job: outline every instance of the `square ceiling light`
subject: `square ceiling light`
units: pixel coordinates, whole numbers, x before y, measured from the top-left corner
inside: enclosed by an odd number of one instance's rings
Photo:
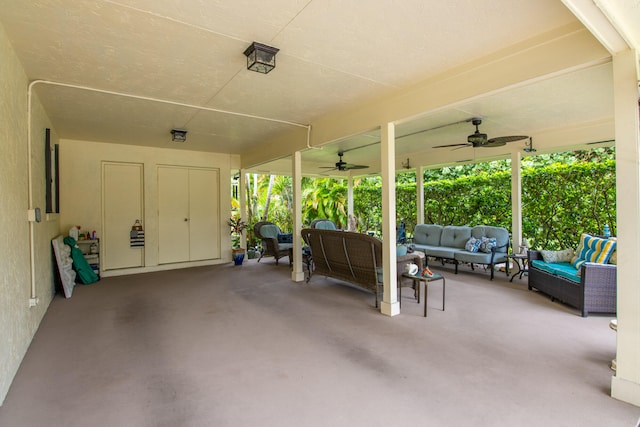
[[[275,68],[276,63],[275,58],[276,54],[279,50],[279,49],[266,45],[254,41],[245,51],[244,53],[247,58],[247,69],[261,73],[266,74]]]
[[[172,138],[172,142],[179,143],[183,143],[186,141],[186,137],[187,131],[183,129],[173,129],[171,130]]]

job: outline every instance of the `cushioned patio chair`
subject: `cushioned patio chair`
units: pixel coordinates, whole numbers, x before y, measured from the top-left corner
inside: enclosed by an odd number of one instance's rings
[[[310,227],[310,228],[314,228],[328,230],[337,230],[337,228],[334,222],[330,220],[321,218],[320,219],[316,219],[311,222]]]
[[[291,239],[292,236],[287,234],[283,234],[277,225],[271,222],[265,221],[260,221],[254,225],[254,233],[262,242],[263,250],[258,260],[258,263],[264,256],[273,256],[277,265],[280,258],[290,255],[290,251],[293,246]],[[288,261],[292,262],[291,257]]]

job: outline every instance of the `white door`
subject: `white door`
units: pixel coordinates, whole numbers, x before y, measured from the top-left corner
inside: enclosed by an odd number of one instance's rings
[[[189,206],[190,228],[189,232],[190,240],[190,261],[220,258],[220,233],[218,206],[218,171],[209,169],[189,169]]]
[[[144,226],[143,203],[143,165],[135,163],[105,163],[103,165],[102,196],[103,194],[102,211],[103,234],[100,247],[101,266],[104,271],[115,269],[142,267],[144,263],[144,247],[130,248],[130,231],[136,220],[140,220]]]
[[[189,261],[190,257],[189,238],[189,170],[184,167],[158,167],[158,216],[159,220],[158,227],[158,260],[160,264]]]

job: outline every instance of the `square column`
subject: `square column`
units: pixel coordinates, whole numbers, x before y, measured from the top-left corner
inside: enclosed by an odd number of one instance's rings
[[[382,183],[382,203],[383,273],[384,291],[383,300],[380,307],[383,314],[390,316],[394,316],[400,313],[400,307],[397,297],[397,278],[396,273],[397,269],[396,256],[396,209],[395,202],[396,198],[395,189],[395,124],[388,123],[381,128],[381,161]]]

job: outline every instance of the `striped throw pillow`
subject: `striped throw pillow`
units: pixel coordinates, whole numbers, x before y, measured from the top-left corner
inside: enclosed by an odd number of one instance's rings
[[[616,241],[607,239],[600,238],[582,233],[577,253],[572,264],[578,271],[584,262],[590,262],[606,264],[616,248]]]

